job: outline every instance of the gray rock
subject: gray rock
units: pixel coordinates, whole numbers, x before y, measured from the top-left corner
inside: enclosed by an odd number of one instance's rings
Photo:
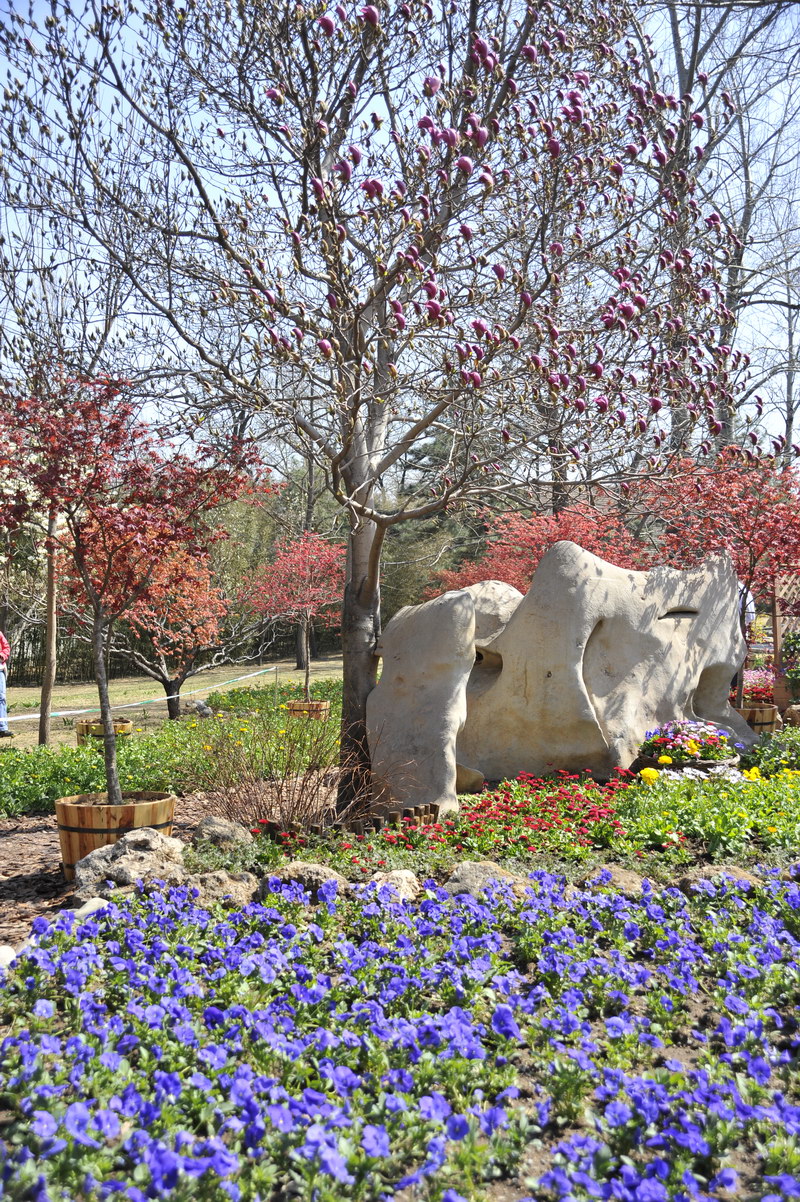
[[[641,899],[643,878],[634,872],[619,867],[615,865],[608,865],[601,869],[594,870],[578,882],[581,886],[599,888],[620,893],[629,899],[636,900]],[[611,880],[602,882],[598,879],[601,872],[610,874]]]
[[[85,919],[108,905],[108,899],[94,896],[90,898],[74,910],[76,919]]]
[[[421,890],[420,881],[412,871],[400,869],[387,872],[377,872],[370,878],[380,886],[389,885],[394,889],[400,901],[414,901]]]
[[[350,884],[342,875],[326,865],[297,860],[281,866],[269,875],[259,886],[257,901],[269,900],[271,892],[269,885],[270,879],[275,878],[282,882],[297,881],[316,901],[318,888],[329,881],[337,882],[339,896],[350,892]]]
[[[717,884],[724,877],[732,878],[736,882],[745,882],[755,889],[763,886],[763,880],[748,870],[735,866],[723,866],[709,865],[707,866],[696,866],[688,870],[677,882],[677,887],[689,897],[696,891],[696,886],[702,881],[708,881]]]
[[[81,905],[93,898],[106,898],[119,893],[120,889],[130,890],[140,881],[160,880],[172,885],[184,883],[187,875],[183,865],[183,844],[177,839],[165,836],[151,828],[140,828],[129,832],[115,843],[97,849],[76,863],[74,900]]]
[[[528,886],[528,882],[491,861],[481,861],[477,862],[465,861],[456,865],[449,878],[441,887],[453,895],[470,894],[476,898],[483,893],[491,882],[510,883],[517,894],[522,895]]]
[[[19,953],[16,949],[9,945],[0,945],[0,970],[7,969],[15,959]]]
[[[248,872],[231,873],[225,870],[218,870],[188,875],[186,882],[187,886],[198,889],[197,905],[206,907],[226,899],[232,906],[241,907],[252,902],[259,888],[259,881],[254,875]]]
[[[223,850],[231,850],[237,845],[253,843],[253,837],[249,830],[240,824],[212,815],[203,818],[195,829],[192,839],[193,847],[205,841]]]

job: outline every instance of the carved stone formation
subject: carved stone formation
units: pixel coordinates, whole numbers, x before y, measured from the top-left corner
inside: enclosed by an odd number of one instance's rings
[[[754,742],[753,732],[727,702],[731,678],[744,662],[746,648],[738,622],[738,581],[728,556],[712,558],[696,569],[683,571],[661,566],[645,572],[614,567],[570,542],[559,542],[543,556],[526,596],[502,582],[488,581],[400,611],[386,626],[379,649],[384,661],[381,678],[366,705],[376,804],[381,809],[438,802],[445,810],[457,807],[456,793],[523,772],[540,775],[557,770],[589,771],[600,779],[631,763],[646,732],[668,721],[700,719],[717,723],[748,747]]]

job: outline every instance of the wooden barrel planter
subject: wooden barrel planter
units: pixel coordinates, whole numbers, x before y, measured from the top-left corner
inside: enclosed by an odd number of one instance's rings
[[[329,717],[330,711],[330,701],[307,701],[299,700],[287,702],[287,711],[290,716],[295,717],[303,717],[318,720],[325,720]]]
[[[779,728],[780,720],[777,704],[735,707],[736,711],[747,723],[754,732],[759,734],[772,732]]]
[[[104,735],[103,725],[101,721],[90,719],[79,719],[75,726],[78,745],[95,742],[102,739]],[[116,719],[113,722],[114,731],[117,738],[131,736],[133,729],[132,720]]]
[[[123,805],[108,805],[107,793],[74,795],[56,800],[55,807],[60,843],[63,875],[66,880],[74,880],[75,863],[98,848],[114,843],[125,834],[134,829],[147,827],[161,831],[165,835],[171,835],[176,801],[176,797],[169,793],[140,791],[123,793]]]

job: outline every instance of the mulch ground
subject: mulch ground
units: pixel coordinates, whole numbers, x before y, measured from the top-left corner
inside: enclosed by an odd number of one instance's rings
[[[40,914],[48,915],[68,904],[73,891],[72,883],[65,882],[61,872],[59,838],[54,814],[0,820],[0,943],[17,946],[27,938],[32,921]],[[189,840],[197,824],[207,811],[202,801],[195,797],[187,796],[178,800],[173,835],[185,841]]]

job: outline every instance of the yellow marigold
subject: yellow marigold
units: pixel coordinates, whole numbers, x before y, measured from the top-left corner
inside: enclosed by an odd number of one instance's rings
[[[656,782],[659,776],[659,773],[657,769],[650,767],[646,767],[640,770],[639,774],[641,778],[646,784],[650,785]]]
[[[672,757],[668,755],[663,755],[658,757],[658,763],[663,765],[667,765],[673,763]]]
[[[747,781],[757,781],[761,779],[761,774],[758,766],[755,766],[749,769],[744,769],[742,774]]]

